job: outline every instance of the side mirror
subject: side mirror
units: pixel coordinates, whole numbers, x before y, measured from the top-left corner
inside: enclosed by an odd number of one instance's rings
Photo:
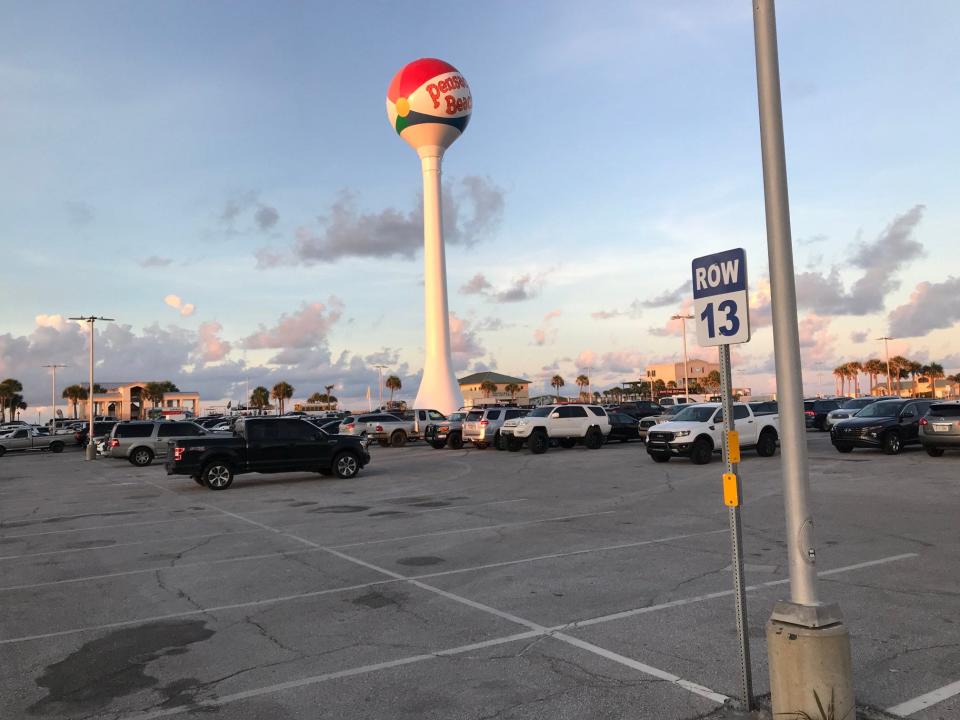
[[[550,418],[559,418],[559,412],[557,411],[555,411],[551,413]]]

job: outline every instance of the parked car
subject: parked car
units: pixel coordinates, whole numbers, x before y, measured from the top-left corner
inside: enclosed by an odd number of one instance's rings
[[[607,442],[612,442],[618,439],[622,444],[634,439],[641,439],[639,428],[639,420],[632,416],[625,413],[615,412],[607,412],[611,427],[610,432],[607,436]]]
[[[675,415],[686,407],[686,404],[674,405],[664,408],[662,413],[657,415],[649,416],[640,419],[639,426],[639,432],[641,439],[645,441],[649,430],[654,425],[670,421]]]
[[[190,421],[128,421],[119,423],[114,427],[104,453],[106,457],[128,459],[131,464],[140,467],[150,465],[155,457],[165,457],[167,450],[168,441],[182,438],[204,436],[214,438],[215,434]]]
[[[774,399],[769,401],[752,401],[747,403],[753,411],[755,415],[775,415],[779,413],[778,404]]]
[[[805,424],[807,428],[814,428],[821,431],[827,431],[826,418],[828,413],[839,408],[842,404],[850,399],[846,397],[839,397],[837,398],[823,398],[804,400],[804,408]]]
[[[665,407],[654,401],[629,401],[612,408],[612,412],[628,415],[639,421],[643,418],[662,415],[665,411]]]
[[[329,434],[338,434],[341,422],[340,418],[327,418],[308,416],[305,419]]]
[[[424,439],[435,449],[442,449],[446,447],[459,450],[463,445],[463,424],[468,418],[478,420],[482,417],[483,410],[477,409],[468,411],[460,411],[450,414],[445,420],[429,425],[424,432]]]
[[[689,399],[683,395],[673,395],[675,396],[663,397],[658,400],[659,404],[664,408],[673,406],[693,403],[694,401]]]
[[[960,449],[960,403],[938,403],[932,404],[927,415],[920,419],[920,439],[922,445],[930,457],[941,457],[946,449]]]
[[[253,472],[272,473],[307,471],[347,478],[355,477],[371,459],[368,451],[359,437],[328,434],[306,420],[292,417],[248,417],[238,421],[233,435],[183,438],[170,441],[165,466],[168,475],[189,475],[199,484],[213,490],[224,490],[230,487],[236,475]]]
[[[350,415],[343,418],[340,425],[339,434],[361,437],[366,437],[377,423],[387,423],[400,421],[399,417],[387,413],[378,412],[366,414]]]
[[[94,421],[94,437],[108,436],[118,421]],[[74,433],[74,437],[77,443],[84,446],[88,444],[88,427],[89,423],[84,423],[81,428]]]
[[[853,398],[842,403],[840,407],[827,413],[824,423],[826,430],[829,430],[840,421],[853,417],[861,410],[871,404],[880,400],[895,400],[900,398],[890,396],[883,397],[865,397]]]
[[[202,427],[209,429],[224,423],[228,419],[220,415],[214,415],[212,416],[207,416],[194,420],[194,422]]]
[[[432,423],[442,422],[447,417],[436,410],[426,409],[415,409],[404,413],[400,416],[388,414],[373,422],[369,422],[367,426],[367,433],[371,440],[376,440],[381,446],[402,447],[409,441],[423,439],[426,428]]]
[[[927,400],[886,400],[873,403],[862,409],[854,417],[838,422],[831,430],[831,442],[840,453],[849,453],[855,448],[882,448],[886,454],[894,455],[900,453],[905,445],[920,443],[920,421],[930,408],[933,401]]]
[[[463,423],[462,432],[464,441],[473,443],[475,448],[484,449],[492,444],[496,447],[500,439],[500,429],[506,421],[523,417],[528,414],[529,410],[512,407],[500,407],[483,409],[479,417],[466,417]]]
[[[0,457],[9,452],[31,450],[48,450],[54,453],[62,452],[65,444],[62,436],[38,433],[35,429],[28,426],[21,426],[8,431],[0,438]]]
[[[657,425],[648,432],[646,445],[648,454],[657,462],[666,462],[676,456],[688,456],[695,465],[709,463],[714,453],[722,450],[723,410],[721,403],[701,403],[685,406],[671,421]],[[743,449],[755,448],[760,457],[768,457],[775,454],[779,437],[779,415],[755,415],[749,405],[744,403],[734,403],[734,423]]]
[[[600,405],[570,404],[542,406],[531,411],[527,416],[507,421],[503,425],[500,431],[509,451],[518,451],[526,441],[531,452],[537,455],[546,452],[552,439],[558,440],[561,447],[571,448],[580,440],[588,449],[599,449],[610,431],[610,422],[606,411]]]

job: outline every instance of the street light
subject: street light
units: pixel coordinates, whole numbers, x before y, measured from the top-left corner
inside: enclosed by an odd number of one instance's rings
[[[876,339],[884,341],[886,358],[887,378],[887,394],[889,395],[892,393],[891,366],[888,341],[895,339],[895,338],[885,336]]]
[[[56,423],[55,425],[56,415],[56,376],[57,368],[64,368],[68,366],[64,364],[46,364],[41,367],[51,368],[52,372],[52,385],[51,422],[51,435],[55,433]]]
[[[96,321],[114,321],[114,319],[100,316],[92,316],[87,316],[71,317],[70,320],[87,322],[89,330],[89,381],[88,396],[89,400],[88,409],[88,443],[86,449],[86,460],[91,461],[96,459],[96,450],[94,442],[94,373],[94,326]]]
[[[383,410],[383,404],[382,400],[383,390],[383,385],[382,370],[387,368],[388,366],[381,364],[373,366],[378,369],[379,383],[378,382],[379,394],[379,405],[378,410],[381,411]]]
[[[684,368],[684,388],[685,398],[688,404],[689,402],[689,383],[688,362],[686,336],[686,320],[693,319],[693,314],[687,314],[685,315],[677,314],[671,317],[672,320],[681,320],[682,324]]]

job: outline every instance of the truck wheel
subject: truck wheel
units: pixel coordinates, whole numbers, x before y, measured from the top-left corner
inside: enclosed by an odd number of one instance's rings
[[[928,455],[932,457],[941,457],[944,453],[944,449],[930,446],[925,448]]]
[[[707,464],[711,461],[713,449],[712,442],[704,436],[696,440],[693,445],[690,456],[692,463],[700,465]]]
[[[446,447],[446,441],[432,441],[431,446],[435,449],[440,450]]]
[[[505,436],[498,432],[495,439],[494,446],[497,451],[503,451],[507,450],[508,446],[508,440]]]
[[[63,443],[59,442],[54,442],[48,447],[52,453],[60,453],[63,451],[64,447]]]
[[[653,452],[649,453],[650,457],[657,463],[665,463],[670,461],[671,457],[670,452]]]
[[[2,446],[0,446],[0,457],[1,457],[5,454],[6,450],[6,448]]]
[[[390,440],[390,445],[395,448],[403,447],[407,441],[407,437],[406,433],[402,430],[397,430],[391,435]]]
[[[559,441],[560,446],[565,449],[570,449],[574,447],[576,443],[575,438],[561,438]]]
[[[136,448],[129,456],[129,461],[134,465],[138,467],[144,467],[150,465],[154,456],[152,451],[148,448]]]
[[[851,453],[855,447],[850,443],[842,442],[838,442],[835,446],[838,452],[845,454]]]
[[[234,475],[232,468],[226,462],[220,461],[214,461],[205,467],[202,475],[204,483],[210,490],[218,491],[228,489],[232,483]]]
[[[333,465],[334,471],[337,476],[343,479],[349,479],[356,476],[360,468],[359,463],[355,455],[349,452],[342,452],[334,457]]]
[[[777,439],[776,431],[771,430],[762,431],[757,444],[756,450],[758,455],[762,457],[771,457],[776,453]]]
[[[450,448],[457,450],[461,449],[463,445],[462,433],[454,433],[449,436],[448,440]]]
[[[603,443],[603,436],[601,431],[597,427],[593,427],[587,430],[584,440],[585,446],[589,449],[599,449]]]
[[[542,454],[546,452],[549,446],[549,442],[545,432],[540,431],[534,433],[529,440],[529,446],[532,454]]]
[[[883,450],[885,454],[892,455],[896,455],[900,453],[902,449],[902,441],[898,432],[892,431],[884,435],[883,446]]]

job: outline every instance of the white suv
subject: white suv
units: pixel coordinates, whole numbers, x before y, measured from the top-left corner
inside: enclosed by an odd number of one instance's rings
[[[551,439],[558,439],[561,447],[568,448],[573,447],[580,439],[588,449],[599,449],[610,431],[610,422],[605,410],[600,405],[568,404],[544,406],[533,410],[525,417],[506,421],[500,431],[501,437],[505,439],[508,451],[518,451],[526,441],[532,453],[539,454],[547,451]]]

